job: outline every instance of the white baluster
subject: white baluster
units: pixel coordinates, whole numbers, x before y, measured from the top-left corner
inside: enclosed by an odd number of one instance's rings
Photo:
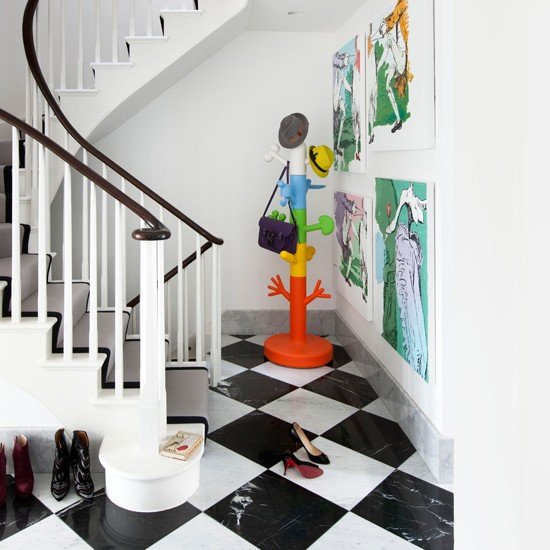
[[[147,0],[147,7],[146,5],[147,13],[147,36],[152,36],[152,23],[153,19],[152,4],[152,0]]]
[[[25,194],[29,194],[32,183],[32,144],[33,140],[29,136],[25,136]],[[32,97],[33,79],[30,72],[30,70],[27,66],[26,75],[25,109],[25,122],[30,125],[32,125]]]
[[[187,362],[189,361],[189,315],[188,282],[188,270],[186,267],[183,273],[184,298],[183,300],[184,304],[183,335],[184,357],[184,361]]]
[[[112,13],[112,62],[117,64],[118,60],[118,4],[117,0],[112,0],[113,4],[112,3],[113,8]]]
[[[164,263],[164,241],[157,241],[157,317],[158,321],[157,332],[158,358],[158,375],[159,423],[159,428],[160,438],[166,437],[167,412],[166,405],[166,383],[165,379],[166,363],[165,338],[165,316],[164,301],[165,295],[164,274],[165,270]],[[161,208],[161,222],[163,216]]]
[[[100,0],[95,0],[95,10],[96,28],[95,51],[95,63],[100,63],[101,59],[101,23],[100,4]]]
[[[46,190],[45,158],[44,147],[40,144],[38,155],[38,171],[39,175],[38,194],[38,292],[37,300],[38,322],[46,322],[47,316],[47,269],[46,230],[46,203],[47,199]]]
[[[38,191],[38,142],[33,139],[32,146],[32,165],[31,180],[32,184],[31,191],[31,215],[32,225],[37,225],[37,220],[36,199]],[[32,125],[35,129],[39,129],[38,98],[38,85],[33,81],[32,86]]]
[[[89,181],[83,174],[82,179],[82,251],[81,274],[81,280],[88,280],[89,276],[89,218],[88,220],[89,212],[88,201],[89,197],[88,193],[89,185]],[[83,149],[83,163],[88,167],[88,154],[86,149]]]
[[[90,360],[97,360],[98,356],[98,338],[97,315],[97,297],[98,293],[97,286],[97,209],[96,186],[93,182],[90,182],[90,236],[89,253],[90,257],[89,294],[89,356]]]
[[[159,330],[158,331],[157,292],[158,288],[157,249],[158,243],[154,241],[140,241],[140,328],[141,334],[140,357],[140,453],[147,456],[157,455],[161,436],[160,425],[159,379],[159,363],[157,339]]]
[[[67,89],[66,72],[66,21],[65,0],[61,0],[61,15],[60,19],[61,31],[61,62],[60,81],[60,85],[61,89]]]
[[[52,5],[52,0],[48,0],[48,59],[48,85],[50,90],[54,90],[53,65],[53,28]]]
[[[126,209],[124,206],[121,211],[122,244],[122,298],[125,306],[127,299],[127,248],[126,215]],[[126,182],[124,178],[122,178],[121,183],[121,191],[126,194]]]
[[[82,4],[82,0],[78,0],[78,50],[77,73],[77,86],[79,90],[84,88],[83,80],[84,76],[83,71],[84,60],[83,43],[83,19]]]
[[[101,307],[104,308],[108,307],[108,237],[107,233],[108,229],[107,192],[102,191],[101,218],[101,228],[102,226],[101,235]],[[107,168],[104,163],[102,166],[102,175],[105,180],[107,177]]]
[[[172,361],[173,353],[172,355],[173,336],[172,332],[171,305],[171,284],[172,280],[169,280],[165,286],[165,318],[166,332],[169,338],[169,361]]]
[[[20,322],[21,318],[21,249],[19,199],[20,192],[19,173],[19,137],[17,127],[12,127],[12,266],[11,311],[11,320],[14,324]]]
[[[184,344],[183,340],[184,336],[183,332],[184,328],[184,306],[183,285],[184,271],[182,266],[183,258],[183,238],[182,234],[183,230],[183,223],[178,220],[178,261],[177,265],[178,269],[177,274],[177,358],[178,362],[184,361]]]
[[[115,201],[115,397],[120,399],[123,397],[124,371],[124,367],[123,346],[124,342],[123,329],[123,320],[122,275],[122,234],[121,205],[119,201]]]
[[[46,250],[47,252],[51,251],[51,224],[50,201],[49,185],[50,169],[50,161],[51,155],[49,150],[45,148],[45,180],[46,212],[45,226],[46,238]],[[45,133],[47,137],[50,137],[50,108],[46,101],[45,103]]]
[[[196,259],[195,263],[196,267],[196,293],[195,297],[196,311],[196,328],[195,339],[196,361],[199,362],[203,360],[203,311],[202,288],[203,277],[202,272],[201,249],[201,238],[198,233],[196,236]]]
[[[134,36],[136,35],[135,14],[135,0],[130,0],[130,36]]]
[[[206,354],[206,308],[205,303],[206,281],[206,266],[205,261],[206,259],[204,254],[201,254],[200,258],[201,264],[202,281],[201,282],[201,309],[203,322],[202,339],[201,346],[202,354],[200,358],[201,361],[204,361]]]
[[[221,377],[221,364],[220,360],[221,344],[220,340],[219,297],[219,288],[218,284],[219,278],[219,246],[213,244],[212,251],[212,284],[211,313],[211,331],[210,372],[210,386],[216,387]]]
[[[63,241],[63,273],[64,295],[64,335],[63,339],[64,359],[69,362],[72,358],[73,348],[73,327],[72,270],[72,193],[71,170],[69,164],[65,162],[64,169],[64,191],[63,202],[64,206]],[[65,134],[65,149],[69,151],[69,140],[68,131]]]

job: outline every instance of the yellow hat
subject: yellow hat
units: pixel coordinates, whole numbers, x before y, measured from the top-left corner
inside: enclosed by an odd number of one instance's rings
[[[311,146],[309,149],[309,156],[310,164],[313,170],[319,177],[324,178],[328,175],[330,168],[334,162],[334,154],[331,148],[325,145],[319,146]]]

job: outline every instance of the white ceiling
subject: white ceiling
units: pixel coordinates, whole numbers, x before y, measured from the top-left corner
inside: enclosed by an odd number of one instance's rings
[[[276,31],[334,32],[338,29],[364,4],[366,0],[250,0],[252,4],[252,11],[249,26],[249,30]],[[292,11],[301,13],[294,15],[287,15]]]

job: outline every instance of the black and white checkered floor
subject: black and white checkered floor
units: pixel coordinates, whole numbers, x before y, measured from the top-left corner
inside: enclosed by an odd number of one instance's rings
[[[316,369],[288,369],[266,362],[262,352],[263,336],[223,336],[223,380],[217,389],[210,392],[210,433],[201,467],[201,487],[188,503],[166,512],[148,514],[130,513],[113,505],[105,496],[102,476],[95,475],[97,494],[91,502],[80,502],[73,491],[59,504],[49,494],[49,475],[37,475],[34,497],[21,501],[14,496],[13,483],[9,488],[6,506],[0,509],[0,548],[138,548],[245,549],[366,548],[370,550],[412,548],[453,549],[453,488],[437,484],[417,452],[335,337],[335,359],[330,365]],[[279,455],[290,447],[289,431],[292,421],[298,422],[317,446],[329,456],[332,464],[323,467],[324,475],[312,480],[304,479],[295,469],[284,474]],[[296,456],[307,461],[303,448]]]

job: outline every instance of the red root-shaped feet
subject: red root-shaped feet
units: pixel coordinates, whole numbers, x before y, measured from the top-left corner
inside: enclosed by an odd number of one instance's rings
[[[14,441],[13,456],[15,480],[15,486],[16,494],[21,497],[26,497],[32,495],[34,484],[34,478],[29,453],[28,439],[23,435],[16,436]]]

